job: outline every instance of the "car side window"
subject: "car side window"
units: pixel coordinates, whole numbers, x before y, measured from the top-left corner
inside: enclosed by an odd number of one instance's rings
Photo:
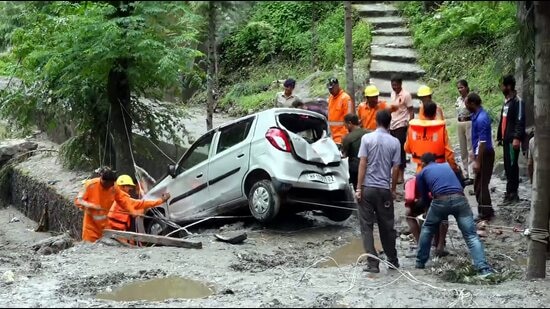
[[[236,145],[245,140],[249,133],[253,122],[255,118],[249,118],[229,126],[221,129],[220,136],[216,151],[216,154],[220,153]]]
[[[214,132],[212,132],[206,136],[205,136],[192,146],[192,149],[186,155],[178,165],[178,174],[195,166],[207,160],[212,142]]]

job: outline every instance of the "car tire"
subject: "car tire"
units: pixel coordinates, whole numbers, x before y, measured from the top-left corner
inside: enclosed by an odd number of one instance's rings
[[[280,212],[280,198],[277,193],[272,182],[269,180],[260,180],[253,185],[248,196],[249,207],[252,215],[255,219],[263,223],[266,223],[274,220]]]
[[[145,227],[145,232],[150,235],[160,236],[164,236],[174,231],[175,230],[174,228],[169,226],[164,222],[162,220],[158,219],[154,219],[148,220],[147,224]],[[185,237],[186,235],[185,231],[178,231],[178,232],[171,234],[170,237],[179,238]]]

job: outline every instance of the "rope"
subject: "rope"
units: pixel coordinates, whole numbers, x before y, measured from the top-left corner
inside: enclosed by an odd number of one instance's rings
[[[103,155],[100,162],[100,165],[103,166],[105,162],[105,158],[107,153],[107,145],[110,128],[111,112],[112,107],[113,106],[109,105],[108,119],[107,123],[107,127],[105,136],[104,151]]]
[[[128,144],[132,161],[134,166],[134,171],[137,175],[135,168],[136,163],[133,152],[131,139],[129,134],[127,125],[124,113],[124,110],[122,113],[126,136],[127,136]],[[119,103],[122,109],[125,110],[123,105],[121,101],[119,99]]]
[[[157,145],[149,138],[146,136],[144,137],[163,155],[170,161],[174,164],[176,164],[176,161],[175,161],[168,155]],[[137,123],[126,109],[123,105],[121,105],[124,110],[128,115],[133,122],[136,123]]]

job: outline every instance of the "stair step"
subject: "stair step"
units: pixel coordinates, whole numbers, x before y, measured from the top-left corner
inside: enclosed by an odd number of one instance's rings
[[[398,16],[398,10],[393,6],[381,3],[374,4],[357,4],[353,5],[354,9],[357,10],[360,16],[371,17],[394,16]]]
[[[390,79],[371,78],[370,83],[374,84],[379,90],[381,96],[386,97],[390,97],[392,92],[391,83]],[[402,88],[411,93],[412,98],[417,98],[416,94],[418,89],[421,84],[414,80],[403,80]]]
[[[420,66],[416,64],[408,63],[395,62],[383,60],[376,60],[372,59],[370,67],[370,74],[372,78],[390,79],[393,75],[397,74],[401,76],[406,80],[410,80],[417,79],[423,76],[425,72]]]
[[[387,60],[397,62],[409,63],[413,63],[417,61],[417,56],[416,52],[412,49],[404,48],[395,48],[379,46],[371,48],[371,58],[378,60]]]
[[[375,17],[363,18],[366,22],[370,23],[375,29],[391,28],[400,27],[404,27],[406,24],[405,20],[401,17],[397,16],[385,16],[383,17]]]
[[[388,47],[399,48],[412,48],[413,46],[413,42],[411,37],[409,36],[374,36],[371,45],[376,46]]]
[[[406,36],[410,35],[410,31],[406,28],[402,27],[398,27],[396,28],[388,28],[375,30],[373,31],[373,35],[392,36]]]

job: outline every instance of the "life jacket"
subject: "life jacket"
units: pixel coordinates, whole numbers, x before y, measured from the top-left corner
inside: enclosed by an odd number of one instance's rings
[[[115,201],[112,206],[108,214],[109,225],[111,229],[116,230],[126,231],[130,229],[131,221],[131,217],[123,207],[122,207]]]
[[[433,153],[435,155],[437,163],[445,163],[445,121],[441,120],[426,120],[414,119],[409,121],[408,136],[407,136],[409,147],[411,150],[413,163],[421,164],[421,156],[429,152]]]

